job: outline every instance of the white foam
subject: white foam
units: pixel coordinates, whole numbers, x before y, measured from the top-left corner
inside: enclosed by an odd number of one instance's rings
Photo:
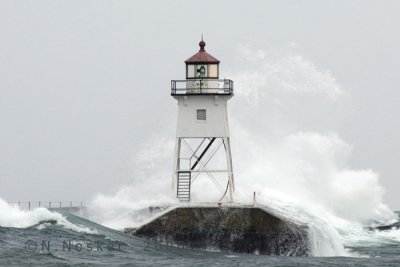
[[[93,234],[98,232],[83,226],[79,226],[71,223],[59,213],[50,211],[45,208],[36,208],[30,211],[26,211],[19,209],[17,205],[11,205],[6,202],[0,198],[0,227],[26,228],[46,221],[56,221],[60,225],[68,229],[78,232],[83,232]],[[40,230],[46,228],[52,224],[46,223],[38,225],[37,229]]]

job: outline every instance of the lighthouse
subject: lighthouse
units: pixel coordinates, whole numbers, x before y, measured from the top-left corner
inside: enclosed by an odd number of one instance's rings
[[[186,80],[171,80],[171,95],[178,101],[178,109],[176,139],[172,185],[177,198],[183,202],[190,202],[193,198],[197,202],[233,202],[234,181],[227,109],[227,104],[233,95],[233,80],[219,78],[219,67],[220,61],[205,51],[206,44],[202,39],[199,44],[200,50],[185,61]]]
[[[162,210],[162,214],[156,211],[152,220],[135,229],[125,229],[125,233],[131,233],[138,237],[156,241],[159,245],[164,244],[194,249],[215,249],[221,251],[270,255],[301,256],[309,255],[311,245],[308,241],[308,226],[270,212],[268,206],[258,205],[245,205],[235,202],[233,198],[234,188],[234,181],[227,109],[228,102],[233,96],[233,81],[219,78],[219,60],[207,53],[205,49],[206,43],[201,39],[199,51],[185,61],[186,80],[171,80],[171,95],[177,100],[178,106],[176,141],[172,181],[173,192],[180,201],[191,203],[171,206],[168,210],[149,208],[150,215],[155,210]]]

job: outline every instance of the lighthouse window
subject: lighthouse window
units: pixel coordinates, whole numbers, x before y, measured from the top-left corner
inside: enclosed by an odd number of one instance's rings
[[[197,120],[206,120],[206,109],[197,109]]]
[[[212,78],[218,78],[218,65],[216,64],[210,64],[209,67],[209,77]]]
[[[196,77],[199,78],[207,78],[208,76],[207,65],[196,65]]]
[[[195,65],[187,65],[187,78],[194,78],[195,76]]]

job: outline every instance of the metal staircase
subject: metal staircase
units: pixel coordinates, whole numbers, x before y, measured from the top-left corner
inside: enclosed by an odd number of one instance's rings
[[[191,176],[191,172],[189,171],[178,171],[177,188],[177,198],[181,201],[185,201],[189,202],[190,200],[190,196]]]

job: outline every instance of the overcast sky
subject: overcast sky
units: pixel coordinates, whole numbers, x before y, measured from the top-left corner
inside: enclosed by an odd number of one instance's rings
[[[380,180],[386,191],[385,200],[392,209],[400,209],[399,179],[400,141],[400,87],[400,1],[153,1],[0,1],[0,197],[9,201],[40,200],[89,200],[96,192],[110,193],[132,180],[132,160],[143,142],[148,142],[148,136],[161,132],[173,139],[176,113],[176,102],[170,95],[170,79],[184,79],[185,71],[183,61],[196,52],[202,32],[207,43],[206,50],[221,60],[221,73],[236,73],[243,67],[238,59],[238,52],[243,46],[263,50],[291,49],[335,78],[343,93],[335,112],[330,112],[328,117],[311,123],[307,118],[298,118],[307,130],[335,132],[354,148],[347,164],[356,169],[371,169],[380,174]]]

